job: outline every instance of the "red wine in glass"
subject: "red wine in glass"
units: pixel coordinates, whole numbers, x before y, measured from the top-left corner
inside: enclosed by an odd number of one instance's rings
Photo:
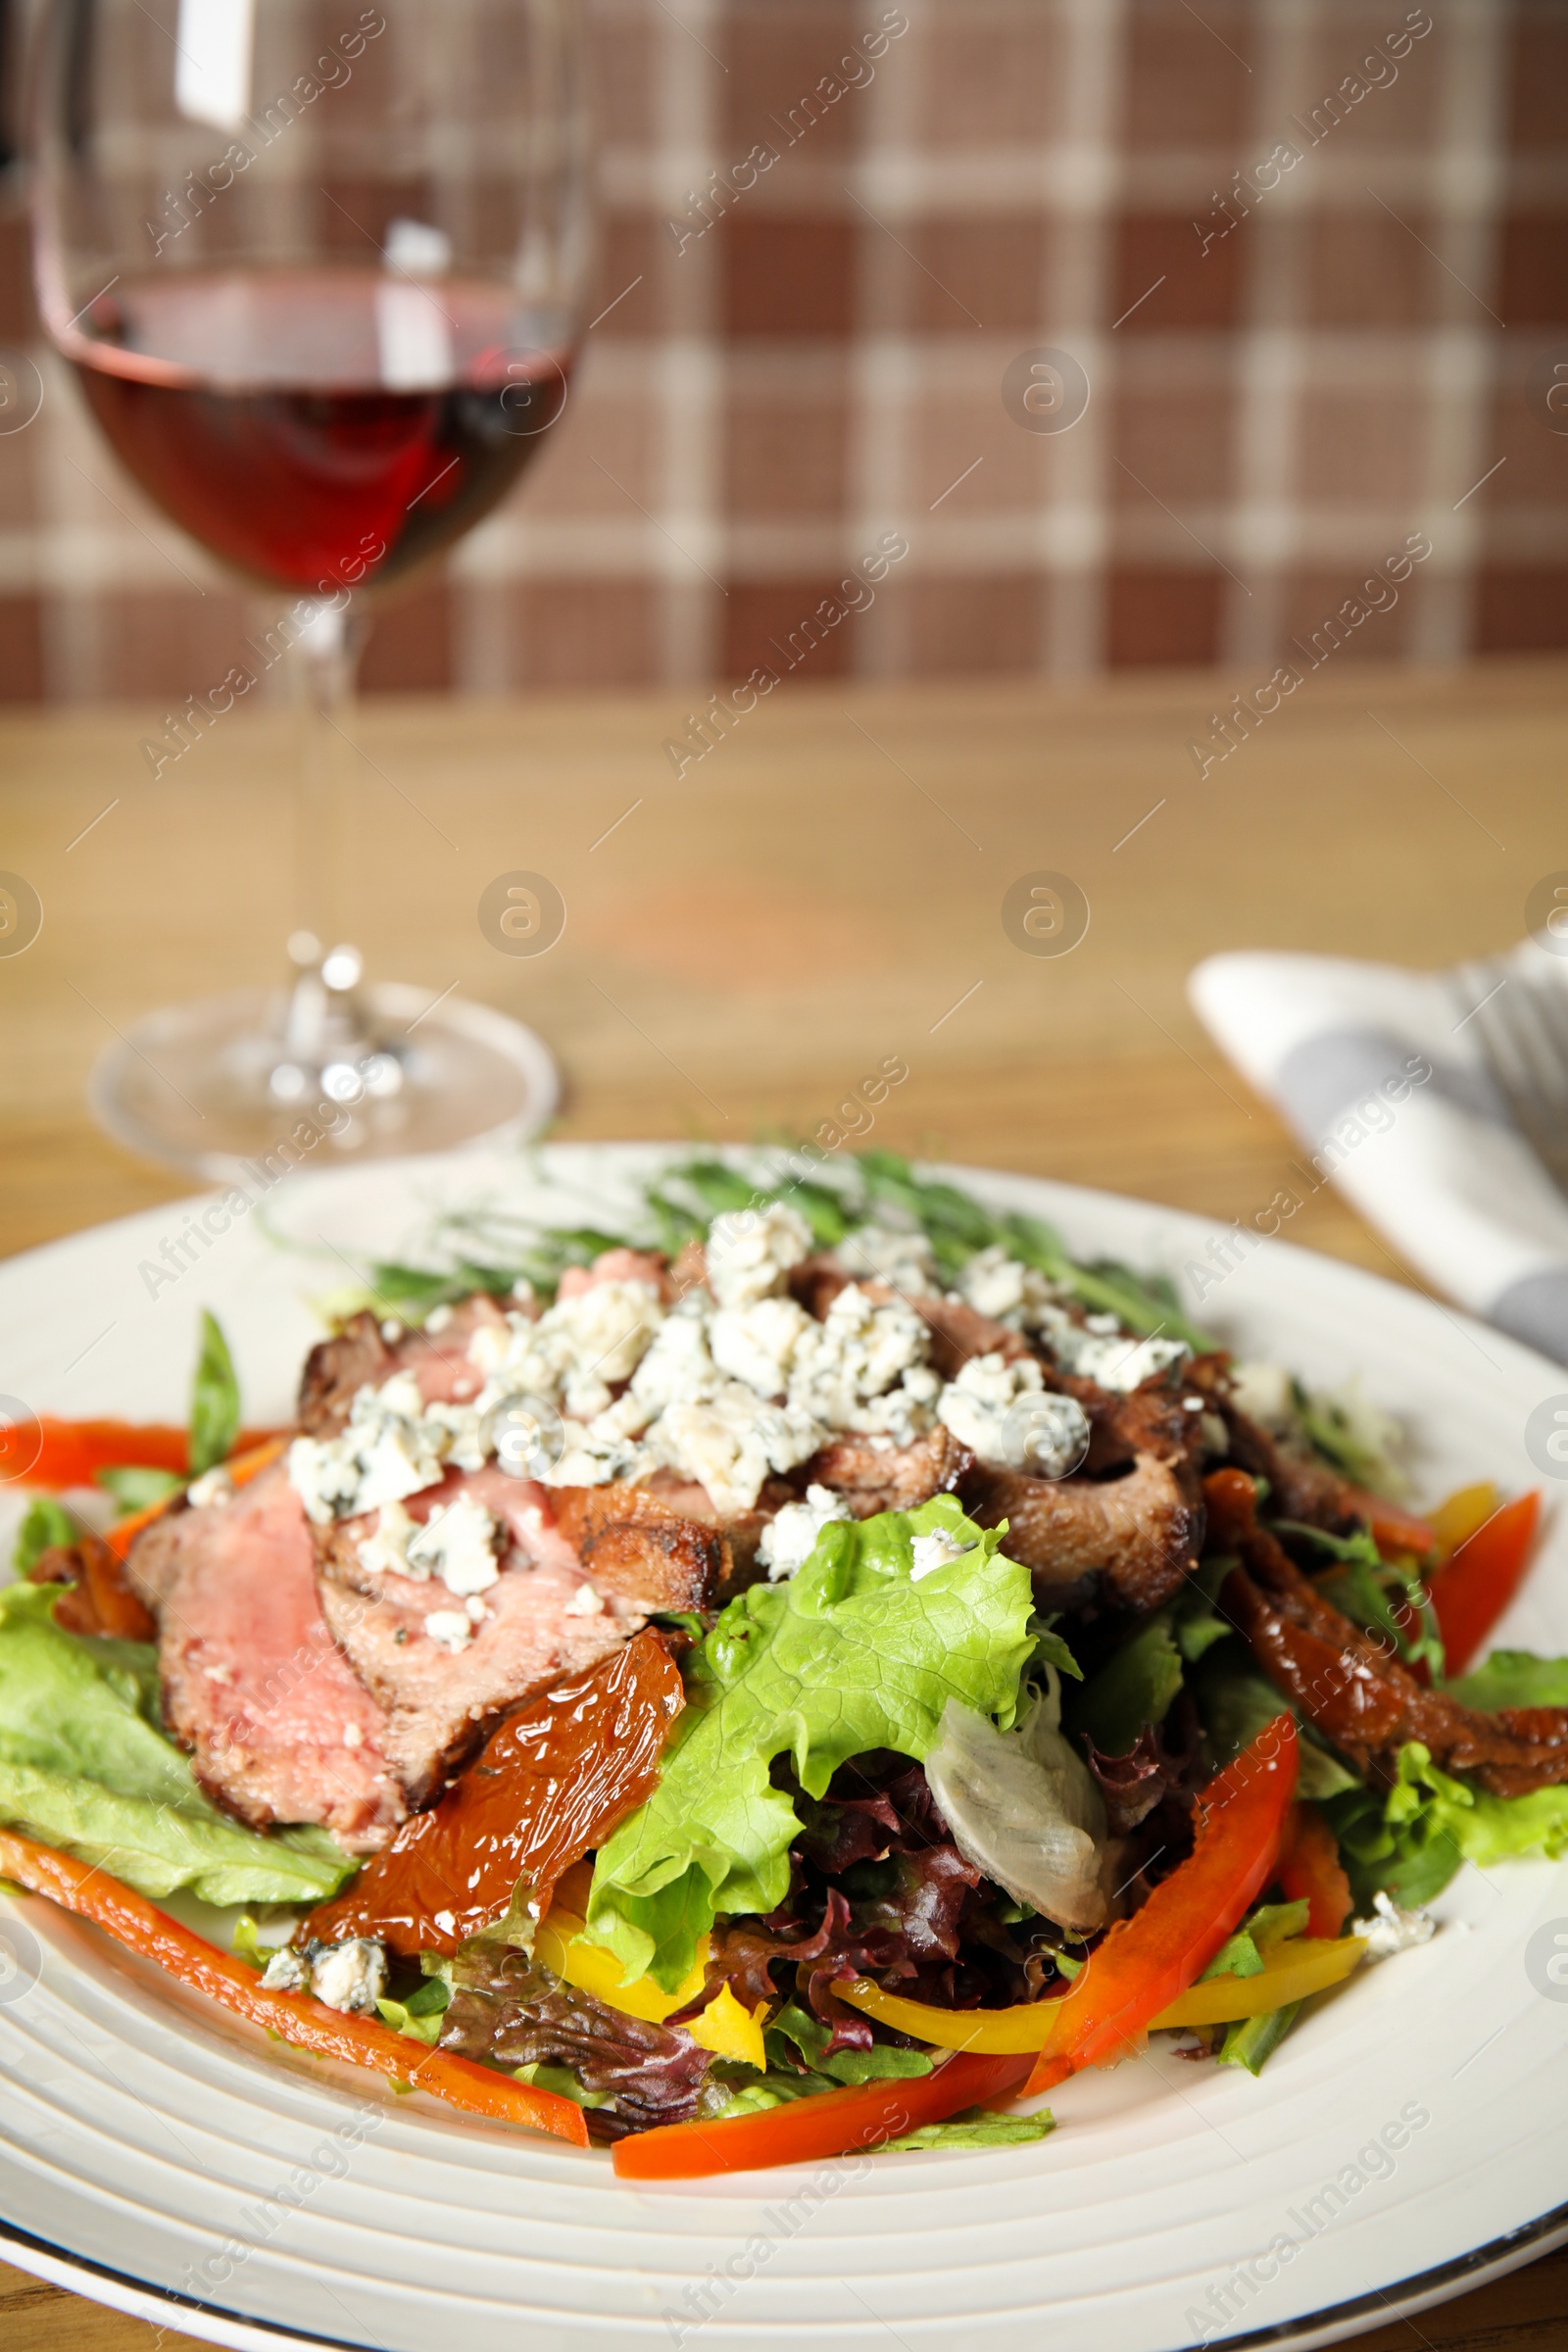
[[[266,584],[317,596],[390,583],[467,530],[502,498],[543,445],[566,399],[568,353],[531,345],[509,289],[482,281],[420,280],[388,270],[319,269],[163,275],[116,287],[89,307],[64,344],[99,425],[126,467],[172,517],[222,561]]]

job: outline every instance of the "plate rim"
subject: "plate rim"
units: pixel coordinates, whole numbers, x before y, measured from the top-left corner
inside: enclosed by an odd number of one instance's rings
[[[1446,2302],[1531,2264],[1568,2242],[1568,2201],[1490,2242],[1396,2283],[1394,2293],[1374,2288],[1311,2315],[1222,2338],[1226,2352],[1307,2352],[1343,2340],[1365,2322],[1392,2323]],[[208,2338],[248,2352],[373,2352],[374,2338],[328,2335],[247,2315],[168,2289],[154,2288],[112,2267],[60,2250],[49,2241],[0,2219],[0,2250],[22,2271],[114,2310],[154,2323],[162,2316],[215,2318],[229,2331],[224,2338]]]

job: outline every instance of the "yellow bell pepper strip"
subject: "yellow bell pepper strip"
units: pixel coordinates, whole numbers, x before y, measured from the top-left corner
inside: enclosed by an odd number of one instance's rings
[[[665,1994],[647,1975],[629,1984],[622,1984],[623,1964],[610,1948],[586,1939],[583,1920],[563,1908],[558,1896],[535,1934],[534,1954],[557,1976],[627,2015],[660,2024],[702,1990],[709,1952],[709,1939],[704,1936],[692,1971],[677,1991]]]
[[[251,1967],[204,1939],[102,1870],[8,1830],[0,1830],[0,1875],[86,1919],[190,1986],[292,2045],[411,2082],[462,2110],[545,2132],[579,2146],[587,2146],[585,2116],[575,2103],[453,2053],[420,2047],[365,2016],[341,2013],[305,1994],[266,1988]]]
[[[1194,1850],[1151,1894],[1137,1914],[1112,1926],[1059,2003],[1056,2030],[1029,2079],[1030,2091],[1046,2089],[1087,2065],[1109,2066],[1132,2052],[1152,2024],[1200,1976],[1236,1929],[1273,1874],[1298,1774],[1298,1754],[1295,1721],[1287,1714],[1275,1718],[1201,1792]]]
[[[691,1973],[675,1993],[664,1993],[646,1976],[629,1984],[621,1984],[622,1964],[611,1950],[585,1938],[583,1920],[563,1908],[558,1896],[535,1935],[534,1954],[559,1977],[621,2012],[649,2022],[662,2023],[702,1990],[710,1941],[704,1936]],[[765,2002],[750,2015],[726,1984],[702,2013],[685,2023],[693,2039],[718,2056],[741,2060],[764,2071],[766,2063],[762,2034],[767,2009]]]
[[[1340,1983],[1351,1973],[1364,1954],[1367,1939],[1353,1936],[1332,1939],[1295,1938],[1272,1947],[1259,1974],[1245,1978],[1222,1976],[1193,1984],[1151,2022],[1153,2031],[1231,2023],[1269,2014]]]
[[[1427,1515],[1441,1557],[1447,1558],[1495,1512],[1502,1498],[1494,1482],[1483,1481],[1454,1491]]]
[[[616,2142],[613,2151],[614,2172],[624,2180],[667,2180],[764,2168],[879,2147],[894,2138],[1017,2089],[1028,2064],[1027,2056],[958,2054],[922,2078],[879,2082],[819,2094],[760,2112],[655,2128]]]
[[[1151,2032],[1232,2022],[1264,2014],[1339,1983],[1352,1971],[1364,1952],[1365,1940],[1354,1936],[1328,1940],[1298,1938],[1273,1946],[1261,1972],[1249,1978],[1224,1976],[1194,1984],[1149,2022]],[[835,1996],[883,2024],[938,2047],[994,2054],[1050,2051],[1066,2002],[1062,1997],[989,2012],[945,2009],[890,1993],[865,1981],[834,1985]]]

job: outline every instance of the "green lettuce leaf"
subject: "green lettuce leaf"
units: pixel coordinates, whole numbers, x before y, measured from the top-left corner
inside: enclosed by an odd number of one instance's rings
[[[790,1797],[769,1777],[773,1758],[789,1753],[805,1792],[820,1799],[840,1763],[870,1748],[890,1748],[923,1761],[951,1697],[1011,1726],[1023,1668],[1032,1654],[1030,1575],[1000,1553],[1001,1533],[972,1525],[953,1497],[942,1494],[915,1510],[824,1527],[808,1562],[787,1583],[755,1586],[731,1601],[687,1668],[689,1700],[664,1758],[660,1787],[617,1829],[598,1855],[588,1909],[588,1932],[619,1956],[627,1983],[648,1973],[667,1991],[680,1986],[715,1915],[767,1913],[789,1892],[789,1849],[802,1827]],[[912,1539],[938,1530],[972,1547],[946,1566],[912,1580]]]
[[[25,1577],[45,1550],[57,1546],[70,1546],[77,1541],[78,1528],[65,1508],[54,1497],[39,1495],[31,1501],[17,1531],[11,1564],[17,1577]]]
[[[1325,1808],[1337,1838],[1358,1909],[1366,1909],[1380,1887],[1405,1907],[1418,1907],[1435,1898],[1466,1859],[1484,1868],[1506,1859],[1534,1855],[1556,1859],[1568,1850],[1568,1787],[1560,1786],[1506,1799],[1470,1787],[1436,1767],[1425,1744],[1412,1740],[1401,1747],[1396,1785],[1382,1798],[1365,1788],[1330,1800]]]
[[[1489,1713],[1504,1708],[1553,1707],[1568,1706],[1568,1659],[1549,1659],[1522,1650],[1494,1650],[1480,1668],[1448,1685],[1448,1693],[1466,1707]]]
[[[74,1638],[53,1623],[54,1590],[18,1585],[0,1592],[0,1820],[95,1864],[155,1899],[184,1886],[212,1904],[316,1902],[334,1892],[356,1866],[322,1829],[305,1827],[267,1837],[246,1829],[212,1804],[197,1786],[189,1761],[156,1726],[158,1662],[150,1645]]]

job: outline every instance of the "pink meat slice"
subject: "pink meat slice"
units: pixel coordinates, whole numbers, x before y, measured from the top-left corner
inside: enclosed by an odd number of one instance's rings
[[[358,1547],[376,1528],[373,1513],[316,1530],[321,1608],[330,1631],[385,1717],[383,1749],[412,1808],[427,1806],[475,1748],[494,1720],[563,1676],[582,1672],[623,1644],[645,1619],[614,1593],[601,1599],[581,1571],[575,1549],[556,1526],[548,1490],[490,1467],[476,1473],[448,1472],[442,1482],[408,1498],[406,1508],[416,1521],[465,1493],[485,1505],[507,1533],[498,1581],[480,1596],[485,1610],[465,1646],[455,1649],[426,1631],[426,1618],[464,1612],[464,1602],[439,1582],[365,1565]],[[585,1613],[579,1596],[587,1590],[595,1605]]]
[[[363,1386],[378,1389],[398,1372],[413,1372],[425,1404],[470,1402],[484,1385],[485,1375],[469,1361],[467,1350],[475,1332],[483,1325],[503,1324],[506,1310],[488,1294],[478,1293],[456,1304],[438,1332],[403,1330],[389,1342],[381,1322],[368,1310],[355,1315],[331,1338],[313,1348],[306,1362],[299,1398],[299,1423],[306,1434],[318,1438],[334,1435],[346,1424],[354,1397]],[[514,1305],[510,1311],[531,1313],[537,1310]]]
[[[351,1852],[371,1852],[385,1845],[407,1811],[386,1752],[386,1718],[329,1633],[318,1599],[311,1527],[281,1465],[263,1474],[226,1503],[182,1511],[155,1524],[132,1548],[126,1565],[130,1582],[160,1617],[160,1662],[165,1725],[191,1751],[197,1778],[210,1794],[251,1825],[320,1823]]]

